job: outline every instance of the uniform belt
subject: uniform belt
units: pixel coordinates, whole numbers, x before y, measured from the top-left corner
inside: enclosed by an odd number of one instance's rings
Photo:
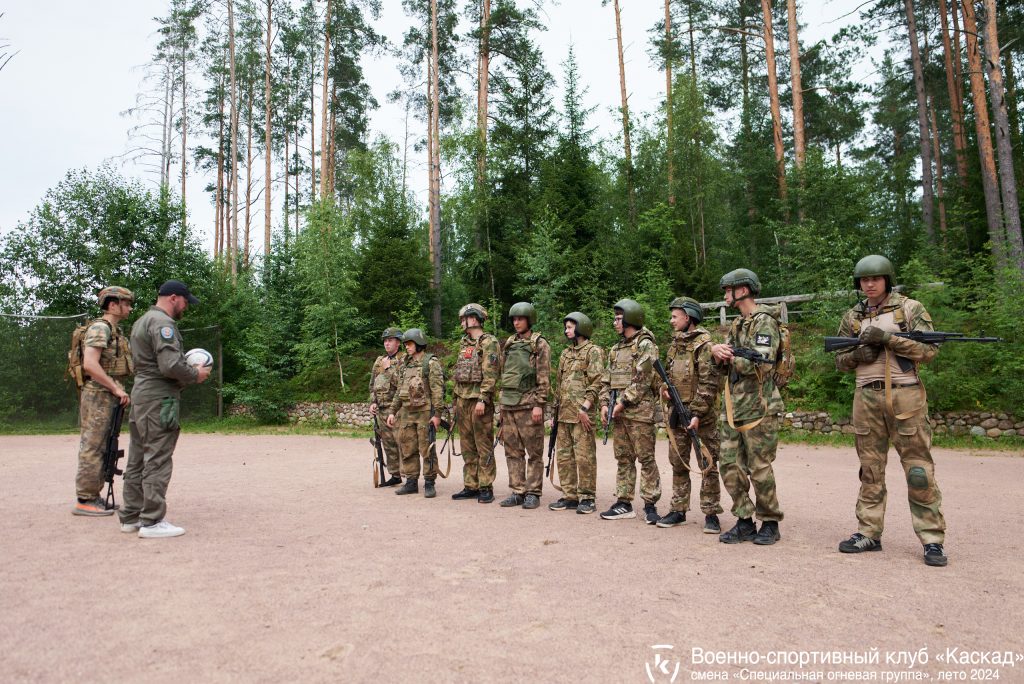
[[[885,384],[883,380],[876,380],[860,387],[860,389],[868,389],[878,391],[884,390]],[[917,387],[920,383],[914,382],[915,383],[899,384],[893,384],[892,388],[900,388]]]

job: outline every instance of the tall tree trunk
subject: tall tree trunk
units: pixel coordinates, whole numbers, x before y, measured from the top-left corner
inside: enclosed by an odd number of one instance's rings
[[[327,151],[328,158],[327,173],[328,177],[327,194],[331,195],[331,203],[334,204],[334,198],[337,188],[336,174],[337,160],[337,139],[336,134],[337,118],[334,114],[337,110],[337,106],[338,102],[336,90],[336,85],[332,82],[331,103],[331,116],[329,122],[329,127]]]
[[[329,143],[328,136],[328,111],[330,104],[328,83],[330,70],[330,54],[332,17],[331,0],[327,0],[327,7],[325,17],[325,29],[322,98],[321,133],[320,195],[322,201],[332,201],[333,189],[328,188],[329,175],[328,170],[329,159],[328,148]]]
[[[694,133],[692,137],[695,148],[696,163],[694,173],[694,180],[696,187],[696,207],[699,231],[699,250],[695,245],[695,253],[699,258],[699,262],[706,264],[707,260],[705,226],[705,216],[703,208],[703,155],[701,133],[700,127],[694,127]],[[692,85],[695,97],[699,95],[697,83],[696,54],[694,33],[695,29],[693,15],[693,0],[687,0],[687,12]]]
[[[961,5],[963,16],[972,98],[975,111],[975,123],[985,202],[988,232],[993,254],[999,267],[1005,267],[1008,263],[1005,231],[1003,227],[1002,211],[997,183],[994,155],[990,133],[990,127],[983,72],[982,59],[978,42],[978,29],[972,0],[965,0]]]
[[[239,194],[238,189],[238,156],[237,151],[239,110],[237,100],[237,92],[233,0],[227,0],[228,12],[230,83],[230,104],[231,128],[229,150],[231,157],[231,187],[228,211],[231,245],[229,249],[230,269],[233,280],[237,277],[238,269],[238,228],[237,203]]]
[[[251,215],[253,180],[253,158],[252,154],[253,140],[253,107],[252,92],[250,91],[247,98],[247,107],[246,138],[247,142],[246,155],[246,175],[244,221],[244,252],[243,265],[247,270],[251,261]]]
[[[745,6],[744,0],[739,0],[740,26],[742,30],[740,34],[740,58],[742,95],[741,126],[743,133],[744,144],[748,144],[752,134],[750,123],[751,119],[750,92],[749,86],[750,80],[750,67],[748,53]],[[752,183],[749,175],[745,173],[744,184],[744,198],[747,209],[748,224],[752,224],[756,217],[756,209],[754,204]]]
[[[930,137],[922,62],[918,44],[916,26],[913,7],[913,0],[903,0],[907,22],[913,69],[917,104],[922,170],[922,198],[923,220],[927,238],[930,244],[935,244],[934,225],[934,183],[932,173],[932,167]]]
[[[959,50],[954,54],[949,32],[947,4],[945,0],[938,0],[947,88],[951,109],[953,136],[958,182],[962,188],[966,187],[968,173],[966,151],[966,138],[964,128],[963,97],[960,84],[953,66],[954,58],[958,63],[960,59]]]
[[[617,51],[620,80],[620,86],[621,108],[624,140],[625,168],[629,214],[629,220],[631,228],[636,228],[636,213],[634,188],[628,101],[624,60],[619,0],[613,0],[616,27]]]
[[[773,126],[773,138],[779,194],[784,208],[784,213],[788,222],[788,197],[786,181],[784,151],[781,122],[781,116],[777,77],[773,32],[771,0],[761,0],[763,19],[763,29],[767,62],[767,71],[771,113]]]
[[[666,80],[666,137],[668,204],[675,207],[676,201],[674,186],[674,138],[672,117],[673,113],[672,84],[672,58],[674,52],[672,42],[671,19],[671,0],[665,0],[665,43],[666,47],[665,58]]]
[[[284,176],[284,187],[283,220],[284,226],[283,235],[285,246],[289,243],[290,217],[290,149],[289,132],[286,128],[283,132],[284,154],[284,161],[285,165]]]
[[[224,252],[225,232],[224,209],[224,170],[225,166],[224,153],[224,111],[225,105],[223,75],[220,76],[218,130],[217,140],[218,144],[217,155],[217,175],[215,209],[215,245],[214,252],[217,257],[223,256]]]
[[[787,0],[787,16],[793,107],[794,146],[796,164],[799,184],[802,189],[805,185],[803,173],[806,151],[804,124],[801,70],[799,54],[798,27],[795,0]],[[798,201],[798,218],[801,222],[805,218],[802,203]]]
[[[181,102],[182,119],[181,150],[181,222],[180,245],[183,249],[187,228],[187,211],[186,188],[187,162],[187,101],[186,97],[187,85],[187,54],[184,35],[182,41],[181,72]]]
[[[989,91],[995,123],[996,144],[998,152],[999,175],[1004,224],[1009,250],[1009,256],[1018,270],[1024,273],[1024,242],[1022,232],[1008,113],[1006,101],[1006,93],[1000,61],[1000,54],[998,38],[996,5],[995,0],[984,0],[984,47],[986,55],[985,65],[989,80]]]
[[[1011,142],[1013,146],[1015,166],[1019,169],[1024,169],[1024,154],[1022,152],[1021,126],[1017,98],[1017,84],[1013,60],[1011,51],[1004,48],[1005,73],[1007,93],[1007,102],[1011,134]]]
[[[483,247],[482,232],[484,203],[486,199],[486,192],[487,172],[486,174],[489,94],[490,14],[491,0],[482,0],[480,20],[480,35],[478,59],[477,130],[476,207],[476,227],[473,238],[475,250],[479,252]]]
[[[947,220],[946,209],[944,200],[943,169],[941,153],[941,141],[939,136],[935,108],[933,99],[930,109],[931,141],[936,167],[936,185],[939,214],[939,224],[943,250],[947,247]]]
[[[315,121],[316,117],[315,98],[315,67],[314,60],[310,58],[310,88],[309,92],[310,108],[310,191],[310,207],[316,203],[316,144]]]
[[[264,254],[265,263],[269,260],[271,249],[272,201],[272,188],[271,183],[272,167],[271,152],[272,138],[271,134],[272,128],[272,90],[271,79],[272,57],[272,10],[273,0],[266,0],[266,13],[265,90],[265,143],[264,224],[264,237],[265,241]],[[287,217],[286,219],[285,235],[287,235]],[[287,170],[287,154],[286,156],[286,172]]]
[[[430,4],[431,18],[431,49],[430,102],[431,112],[430,116],[431,136],[431,191],[432,197],[430,222],[433,259],[433,276],[431,284],[434,295],[432,323],[434,336],[440,337],[442,333],[441,302],[441,281],[442,275],[440,221],[440,176],[439,71],[438,15],[437,0],[431,0]]]
[[[294,186],[295,192],[294,196],[295,212],[295,233],[297,239],[300,231],[300,207],[301,203],[299,170],[299,134],[297,126],[294,135],[295,161],[295,171]]]

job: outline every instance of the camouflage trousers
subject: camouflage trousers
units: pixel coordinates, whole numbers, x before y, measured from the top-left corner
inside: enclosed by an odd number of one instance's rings
[[[385,420],[378,416],[378,426],[380,434],[381,442],[385,456],[386,467],[389,475],[394,476],[399,475],[401,471],[401,454],[398,442],[398,429],[388,427]]]
[[[559,481],[563,491],[563,498],[576,501],[594,501],[596,496],[596,434],[594,429],[586,430],[581,423],[559,422],[556,440],[556,458]],[[597,423],[596,418],[592,417],[593,423]]]
[[[685,429],[680,428],[671,430],[670,438],[669,459],[673,470],[671,511],[684,512],[690,510],[691,486],[691,457],[699,472],[699,460],[693,453],[692,441],[689,434]],[[700,509],[704,515],[716,515],[723,512],[720,502],[721,492],[718,463],[720,451],[720,437],[716,420],[710,417],[707,422],[701,423],[697,431],[698,437],[712,457],[712,468],[706,475],[701,472],[700,499]]]
[[[124,471],[123,490],[123,503],[119,516],[121,523],[132,523],[137,521],[146,526],[152,525],[163,519],[166,513],[166,495],[173,469],[173,455],[180,432],[178,417],[180,401],[176,396],[163,399],[133,402],[130,417],[131,434],[127,464]]]
[[[617,463],[616,484],[616,497],[619,501],[632,502],[635,496],[637,474],[636,469],[636,461],[640,461],[640,495],[645,503],[657,503],[661,496],[660,475],[655,457],[656,427],[653,423],[645,423],[622,418],[615,418],[613,432],[614,452]]]
[[[463,473],[464,488],[472,490],[491,488],[496,477],[496,464],[494,458],[494,408],[492,404],[485,404],[486,408],[482,417],[475,417],[474,412],[478,398],[459,398],[455,400],[461,454],[464,460]]]
[[[740,432],[730,427],[723,416],[721,420],[721,447],[720,466],[722,482],[733,500],[732,513],[738,518],[750,518],[755,516],[762,521],[780,521],[784,518],[777,499],[776,484],[772,464],[775,460],[778,442],[779,417],[772,415],[767,416],[760,424],[745,432]],[[750,483],[755,487],[756,505],[750,500]]]
[[[401,461],[401,475],[408,479],[417,480],[421,473],[421,458],[423,467],[423,473],[425,481],[432,481],[436,479],[438,467],[437,459],[432,456],[428,428],[430,421],[429,411],[407,412],[402,410],[396,420],[397,428],[397,439]]]
[[[945,523],[941,508],[942,496],[934,475],[934,464],[930,451],[932,433],[927,417],[926,401],[919,386],[892,389],[895,414],[907,413],[925,402],[924,408],[906,419],[896,419],[887,409],[884,391],[862,388],[855,391],[852,422],[856,433],[856,447],[860,463],[860,488],[856,506],[859,533],[878,540],[883,531],[887,495],[885,473],[890,442],[895,446],[905,475],[913,528],[922,544],[944,543]]]
[[[114,395],[104,389],[94,389],[87,387],[81,392],[80,407],[80,420],[81,432],[76,480],[76,491],[78,499],[91,501],[98,497],[102,489],[102,466],[103,454],[109,434],[114,406],[118,403]]]
[[[542,491],[544,468],[543,460],[544,454],[544,422],[534,423],[531,416],[532,411],[528,409],[512,410],[505,408],[502,413],[501,437],[504,445],[509,477],[509,486],[513,493],[541,495]],[[530,462],[525,459],[528,453]]]

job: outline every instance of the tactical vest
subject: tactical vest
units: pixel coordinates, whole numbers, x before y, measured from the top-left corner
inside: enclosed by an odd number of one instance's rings
[[[702,332],[683,341],[673,342],[669,362],[668,373],[682,401],[687,404],[696,397],[698,385],[698,375],[696,371],[696,357],[701,347],[712,340],[708,332]]]
[[[909,332],[909,323],[905,312],[904,305],[907,300],[904,298],[901,302],[896,304],[890,303],[881,308],[873,314],[868,314],[866,301],[862,301],[855,309],[855,315],[852,325],[854,336],[859,336],[862,328],[862,320],[873,317],[880,313],[885,313],[892,312],[894,320],[899,328],[900,332]]]
[[[106,319],[100,318],[88,322],[76,328],[72,335],[72,345],[69,355],[68,375],[74,379],[76,385],[80,390],[87,382],[92,380],[84,371],[82,367],[84,356],[84,340],[86,333],[91,326],[97,323],[104,323],[112,333],[106,347],[101,350],[99,361],[101,367],[112,379],[121,380],[135,373],[128,339]],[[94,380],[92,387],[99,386]]]
[[[402,401],[403,407],[410,411],[420,411],[431,407],[431,400],[429,382],[429,361],[434,358],[432,354],[425,354],[422,361],[419,365],[410,357],[402,367],[399,391],[399,397]]]
[[[503,368],[501,379],[502,385],[500,403],[505,406],[515,406],[521,402],[523,395],[537,386],[536,368],[535,358],[537,354],[537,345],[542,336],[537,333],[532,333],[530,339],[510,338],[505,347]]]
[[[392,400],[398,388],[399,374],[401,367],[400,365],[401,359],[397,353],[391,360],[391,364],[388,369],[383,369],[375,376],[372,389],[374,402],[378,404],[386,405]],[[384,356],[380,356],[375,363],[375,366],[390,357]]]
[[[639,353],[639,344],[642,340],[647,339],[656,343],[654,336],[648,329],[644,328],[628,342],[614,346],[609,356],[609,371],[610,389],[618,391],[626,389],[632,381],[635,368],[635,360]]]
[[[465,384],[478,384],[482,382],[483,378],[482,362],[483,358],[482,343],[489,335],[485,333],[470,344],[461,347],[454,371],[453,378],[456,383]]]

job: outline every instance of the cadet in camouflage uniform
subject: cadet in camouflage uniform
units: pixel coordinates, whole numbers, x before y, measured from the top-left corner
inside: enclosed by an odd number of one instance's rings
[[[551,511],[575,509],[578,514],[589,514],[595,512],[596,480],[596,436],[595,427],[603,376],[604,360],[602,350],[590,341],[593,331],[593,322],[582,312],[572,312],[563,319],[565,334],[571,343],[562,351],[559,361],[555,391],[557,415],[553,417],[559,424],[556,442],[556,454],[558,473],[564,496],[549,505]]]
[[[601,395],[602,421],[607,422],[610,409],[613,421],[614,452],[617,463],[616,488],[616,503],[600,516],[604,519],[623,519],[636,517],[632,504],[636,488],[636,461],[639,460],[641,469],[640,494],[645,503],[644,514],[646,524],[655,524],[659,519],[656,504],[661,495],[660,476],[655,457],[656,432],[655,409],[661,382],[653,365],[659,354],[654,336],[644,325],[644,311],[635,300],[623,299],[614,305],[614,325],[621,338],[610,350]],[[613,403],[612,392],[616,395]]]
[[[130,347],[128,341],[119,328],[119,323],[127,318],[133,309],[134,295],[127,288],[112,286],[101,290],[98,295],[98,302],[103,314],[88,327],[82,339],[82,369],[86,377],[80,397],[80,421],[81,433],[76,481],[77,501],[71,513],[81,516],[108,516],[114,513],[113,508],[109,509],[101,496],[103,451],[112,426],[113,409],[118,404],[126,407],[131,400],[122,385],[133,371]]]
[[[666,359],[666,370],[681,400],[694,416],[689,426],[683,425],[673,428],[666,424],[670,440],[670,461],[673,471],[673,493],[670,512],[656,523],[658,527],[665,528],[683,524],[690,506],[691,485],[690,474],[690,454],[693,449],[688,427],[696,430],[700,441],[711,457],[712,467],[706,474],[701,473],[700,508],[705,516],[703,531],[708,534],[719,534],[721,530],[718,516],[723,510],[720,504],[720,486],[718,466],[720,438],[717,423],[719,404],[719,379],[718,368],[711,353],[711,335],[699,325],[703,318],[703,309],[697,301],[688,297],[677,297],[670,305],[671,317],[670,322],[675,332]],[[662,390],[666,417],[673,411],[667,386],[663,385]]]
[[[512,493],[499,504],[503,507],[521,506],[526,509],[537,509],[542,491],[544,446],[544,411],[550,386],[550,345],[540,334],[531,330],[536,321],[536,311],[531,303],[519,302],[512,306],[509,312],[516,333],[505,342],[502,368],[500,401],[502,413],[501,437],[504,445]],[[528,467],[526,460],[527,452],[529,456]]]
[[[464,331],[454,372],[454,407],[460,438],[460,447],[464,461],[463,473],[464,488],[451,496],[454,500],[476,499],[481,503],[494,502],[493,485],[496,475],[496,465],[494,459],[494,402],[500,362],[500,351],[498,339],[482,329],[488,315],[486,309],[478,303],[464,305],[459,312],[460,323]]]
[[[776,456],[780,418],[785,406],[771,374],[781,343],[781,333],[775,310],[755,303],[754,298],[761,290],[760,279],[749,269],[738,269],[725,274],[719,282],[727,304],[738,309],[740,314],[730,329],[726,343],[713,345],[711,352],[727,377],[722,426],[720,466],[722,480],[733,501],[732,511],[738,520],[734,527],[720,536],[720,542],[733,544],[751,540],[757,545],[771,545],[780,539],[778,523],[784,518],[776,496],[776,484],[772,465]],[[733,350],[741,348],[756,351],[773,363],[759,363],[733,355]],[[757,530],[752,518],[755,513],[762,522],[761,530]],[[756,505],[751,500],[749,493],[751,481],[754,485]]]
[[[401,329],[389,327],[381,334],[386,354],[378,356],[372,368],[369,389],[371,401],[370,410],[375,419],[382,408],[389,407],[398,389],[398,381],[399,369],[405,355],[401,348],[403,338]],[[396,431],[378,418],[377,425],[383,449],[386,456],[386,467],[390,475],[389,479],[379,485],[383,487],[395,486],[402,483],[400,474],[401,456],[398,445]]]
[[[422,457],[424,480],[424,494],[426,498],[436,497],[435,483],[438,470],[437,457],[431,457],[428,425],[433,424],[435,431],[440,423],[439,409],[443,406],[444,390],[444,378],[441,363],[434,355],[425,353],[427,340],[421,329],[413,328],[406,331],[403,337],[407,355],[400,369],[399,387],[388,409],[387,426],[393,428],[398,425],[399,450],[402,455],[402,475],[408,479],[396,492],[399,496],[417,493]]]
[[[885,470],[890,441],[894,444],[899,455],[908,486],[908,497],[914,530],[924,547],[924,562],[932,566],[945,566],[948,560],[944,550],[945,523],[941,507],[942,496],[934,476],[934,463],[930,453],[931,431],[927,413],[927,398],[917,370],[917,364],[931,362],[938,347],[895,336],[896,332],[933,331],[931,317],[921,303],[892,291],[894,272],[891,262],[883,256],[872,255],[859,260],[854,271],[854,284],[866,297],[845,314],[839,329],[839,336],[860,338],[863,345],[837,354],[836,365],[840,371],[855,371],[857,388],[854,396],[852,421],[856,436],[856,447],[860,463],[860,487],[856,508],[858,531],[839,545],[840,552],[851,553],[880,550],[886,502]],[[899,356],[912,362],[900,367]]]
[[[186,531],[164,520],[166,509],[166,494],[172,471],[172,457],[180,432],[179,415],[181,390],[186,385],[204,382],[210,374],[211,367],[193,367],[186,362],[182,339],[176,324],[190,304],[199,303],[185,284],[176,280],[169,280],[160,287],[156,304],[134,323],[131,333],[131,345],[136,377],[131,396],[133,408],[130,417],[131,439],[123,486],[124,505],[119,513],[122,532],[137,532],[140,538],[155,538],[181,536]]]

